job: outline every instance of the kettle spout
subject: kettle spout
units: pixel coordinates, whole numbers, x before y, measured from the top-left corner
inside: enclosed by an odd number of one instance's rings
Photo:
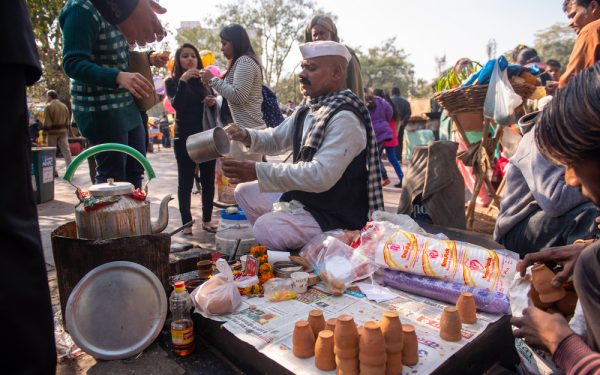
[[[161,201],[159,209],[159,214],[158,219],[152,222],[152,233],[154,234],[162,232],[167,226],[169,217],[168,210],[168,203],[174,198],[169,194],[164,197]]]

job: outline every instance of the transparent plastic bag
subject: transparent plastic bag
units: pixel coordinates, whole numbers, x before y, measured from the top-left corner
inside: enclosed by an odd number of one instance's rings
[[[514,90],[508,78],[506,66],[508,65],[504,57],[500,57],[494,64],[494,69],[491,76],[484,104],[484,115],[489,118],[493,118],[496,123],[500,125],[509,125],[515,123],[514,111],[516,107],[522,104],[523,100]]]
[[[258,283],[258,279],[256,276],[242,279],[234,282],[234,278],[231,269],[225,260],[219,259],[216,263],[217,269],[221,272],[207,281],[193,292],[192,297],[195,307],[207,315],[219,315],[231,313],[236,310],[241,303],[241,296],[238,287],[247,287]]]
[[[321,234],[315,237],[306,244],[300,251],[299,255],[304,258],[312,265],[314,270],[316,270],[316,264],[319,256],[321,252],[325,246],[325,242],[328,237],[333,237],[338,239],[344,243],[350,244],[359,232],[357,231],[346,231],[339,229],[335,229],[337,230],[328,231]]]
[[[323,247],[314,265],[319,275],[333,294],[342,294],[347,287],[354,282],[369,277],[377,270],[377,266],[368,258],[345,243],[334,237],[328,236],[323,243]]]

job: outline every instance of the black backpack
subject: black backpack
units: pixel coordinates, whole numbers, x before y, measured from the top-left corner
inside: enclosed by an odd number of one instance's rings
[[[262,94],[263,100],[261,108],[263,115],[263,119],[268,127],[275,127],[285,120],[279,107],[279,103],[275,94],[266,86],[262,84]]]

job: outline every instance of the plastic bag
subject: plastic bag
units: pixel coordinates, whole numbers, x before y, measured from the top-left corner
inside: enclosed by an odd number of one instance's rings
[[[493,118],[496,123],[500,125],[509,125],[515,123],[514,111],[516,107],[522,104],[523,100],[513,89],[508,77],[506,68],[508,65],[504,57],[499,57],[495,63],[494,67],[488,88],[484,104],[484,115],[489,118]]]
[[[500,252],[464,242],[438,239],[433,237],[407,231],[398,226],[388,222],[370,222],[365,228],[361,237],[362,243],[356,251],[375,262],[377,266],[463,284],[470,287],[507,294],[509,286],[516,271],[516,264],[518,260],[518,254],[510,252]]]
[[[384,269],[384,284],[403,291],[414,294],[454,304],[458,299],[462,292],[468,292],[472,293],[478,309],[491,313],[510,314],[510,304],[508,295],[503,293],[490,291],[466,286],[464,283],[451,282],[429,277],[407,273],[389,269]]]
[[[194,291],[192,297],[196,308],[205,314],[214,315],[228,314],[236,310],[241,303],[241,296],[238,287],[244,288],[258,283],[258,278],[254,276],[235,281],[231,269],[225,260],[219,259],[216,263],[217,269],[221,272],[214,276]]]
[[[300,251],[299,255],[304,258],[313,266],[313,270],[317,271],[316,266],[319,255],[326,245],[326,239],[329,237],[334,237],[346,244],[350,244],[360,232],[356,231],[346,231],[339,229],[328,231],[315,237],[306,244]]]
[[[370,276],[377,270],[377,266],[371,260],[338,239],[329,235],[323,242],[323,247],[313,267],[316,269],[319,275],[332,293],[337,295],[342,294],[347,287],[355,281],[363,279]]]

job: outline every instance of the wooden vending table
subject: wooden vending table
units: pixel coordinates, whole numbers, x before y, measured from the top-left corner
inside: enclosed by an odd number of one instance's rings
[[[498,321],[490,325],[483,334],[467,345],[441,365],[433,374],[438,375],[455,375],[482,374],[494,366],[498,364],[507,369],[514,369],[518,362],[518,358],[514,345],[514,340],[510,324],[510,316],[504,316]],[[274,360],[261,353],[251,345],[239,339],[233,334],[222,327],[223,323],[202,317],[198,314],[193,314],[196,335],[218,350],[230,361],[247,374],[294,374]]]
[[[509,316],[504,316],[492,323],[478,336],[451,356],[431,373],[438,374],[483,374],[496,364],[508,369],[513,369],[519,360],[515,349]],[[197,314],[193,314],[197,336],[208,343],[219,351],[231,362],[248,374],[290,374],[294,373],[279,362],[258,351],[254,346],[238,338],[231,332],[223,327],[224,323],[207,318]],[[500,246],[491,240],[489,236],[466,231],[420,224],[430,233],[444,232],[451,239],[468,242],[491,248],[500,248]]]

